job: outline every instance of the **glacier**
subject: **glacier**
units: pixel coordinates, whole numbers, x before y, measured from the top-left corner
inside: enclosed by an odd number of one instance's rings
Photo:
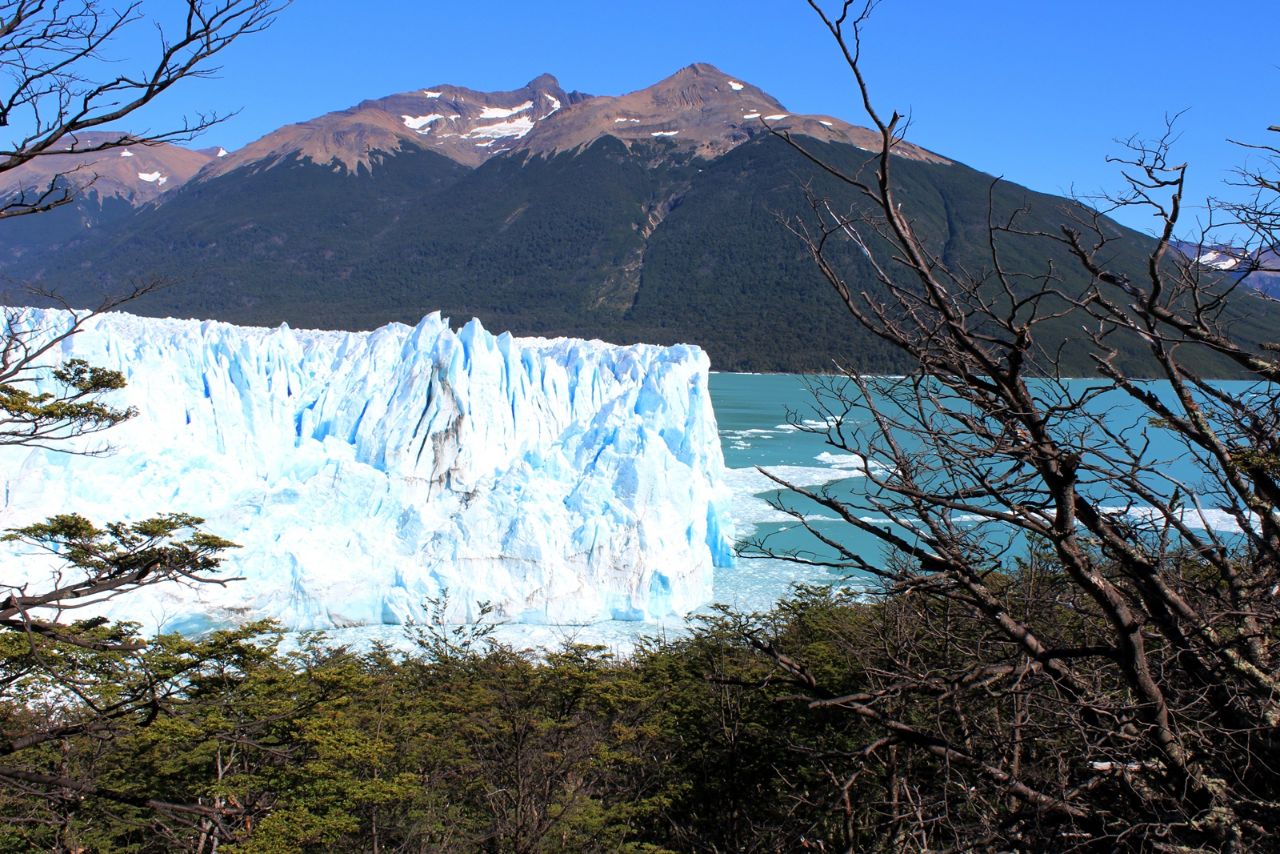
[[[475,320],[456,330],[436,312],[412,327],[397,323],[361,333],[239,327],[219,322],[143,318],[111,312],[96,316],[47,356],[53,363],[73,357],[123,372],[129,385],[110,399],[114,405],[137,407],[138,416],[100,435],[75,439],[77,451],[111,450],[95,457],[13,446],[0,448],[1,527],[12,528],[72,510],[100,523],[181,511],[205,518],[204,529],[238,543],[223,562],[226,585],[157,584],[109,602],[105,616],[136,621],[147,630],[193,633],[269,616],[292,630],[423,622],[429,599],[444,599],[450,621],[471,621],[484,601],[498,621],[537,624],[584,624],[607,620],[647,621],[686,613],[711,599],[713,567],[731,566],[733,534],[723,459],[708,389],[709,359],[700,349],[492,335]],[[49,560],[8,543],[0,551],[0,578],[5,585],[52,569]],[[64,310],[10,311],[11,328],[54,331],[72,322]]]

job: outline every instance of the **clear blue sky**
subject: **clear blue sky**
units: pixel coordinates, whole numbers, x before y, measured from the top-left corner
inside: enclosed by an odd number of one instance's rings
[[[1119,185],[1103,158],[1119,151],[1115,138],[1160,133],[1165,115],[1182,111],[1178,156],[1193,164],[1191,197],[1211,192],[1244,155],[1225,140],[1263,141],[1267,125],[1280,123],[1280,52],[1273,41],[1280,28],[1279,0],[885,0],[868,29],[866,69],[880,104],[913,115],[912,140],[960,161],[1042,191],[1086,193]],[[543,71],[556,75],[564,88],[611,95],[645,87],[693,61],[709,62],[768,91],[795,112],[827,112],[861,124],[849,77],[832,42],[803,0],[572,0],[461,2],[296,0],[273,28],[228,50],[218,79],[187,83],[141,119],[155,129],[187,109],[242,110],[239,116],[206,134],[198,143],[236,148],[279,126],[383,95],[446,82],[482,89],[516,88]]]

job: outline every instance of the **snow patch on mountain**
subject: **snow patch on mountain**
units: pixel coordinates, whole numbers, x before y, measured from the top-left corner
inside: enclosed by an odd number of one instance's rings
[[[534,120],[527,117],[522,117],[487,125],[477,126],[462,136],[469,138],[488,138],[493,139],[507,137],[521,138],[532,130],[535,124]]]
[[[478,601],[490,601],[502,620],[533,623],[579,623],[610,619],[639,620],[684,613],[710,598],[713,565],[730,565],[732,536],[722,457],[708,390],[708,357],[696,347],[613,346],[597,342],[493,336],[474,321],[455,331],[437,312],[411,327],[395,323],[365,334],[249,328],[217,323],[101,315],[61,345],[49,359],[78,358],[125,373],[129,384],[112,403],[137,406],[140,415],[105,435],[115,451],[99,458],[10,446],[0,449],[5,526],[22,526],[56,513],[77,511],[99,522],[180,510],[206,517],[205,529],[241,544],[227,555],[225,575],[244,577],[227,585],[157,586],[112,601],[108,615],[159,628],[191,632],[262,617],[274,617],[293,629],[421,621],[426,598],[447,594],[452,619],[468,619]],[[5,581],[50,571],[50,566],[6,543],[0,555]],[[66,312],[27,309],[10,317],[19,328],[65,329]],[[102,437],[80,438],[80,451],[102,444]]]
[[[402,115],[401,117],[406,127],[421,132],[423,128],[441,119],[445,118],[444,114],[434,113],[422,116],[416,116]]]
[[[167,181],[167,177],[158,171],[145,173],[141,172],[137,173],[139,179],[149,183],[155,183],[158,185],[162,185]]]
[[[1196,260],[1198,264],[1221,270],[1227,270],[1234,269],[1239,263],[1239,259],[1225,253],[1216,250],[1212,250],[1199,256]]]
[[[479,118],[483,119],[506,118],[532,109],[534,103],[530,100],[524,102],[516,107],[510,108],[487,106],[482,111]]]

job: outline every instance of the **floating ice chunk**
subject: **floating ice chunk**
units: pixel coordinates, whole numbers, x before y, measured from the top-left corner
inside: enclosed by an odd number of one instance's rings
[[[849,453],[843,453],[821,452],[814,459],[833,468],[861,473],[868,467],[859,456]],[[873,470],[883,470],[883,465],[871,460],[869,467]]]

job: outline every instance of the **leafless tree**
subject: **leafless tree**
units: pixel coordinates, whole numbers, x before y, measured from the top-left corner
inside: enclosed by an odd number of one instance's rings
[[[81,133],[116,123],[146,106],[182,80],[207,76],[218,71],[210,62],[239,38],[265,29],[289,0],[187,0],[169,5],[170,20],[154,18],[143,2],[105,3],[100,0],[8,0],[0,3],[0,125],[15,135],[0,145],[0,175],[38,158],[70,152],[84,154],[132,145],[186,140],[224,119],[216,114],[199,115],[177,128],[133,134],[122,131],[82,138]],[[57,174],[41,186],[27,188],[0,206],[0,218],[37,213],[72,201],[76,190],[65,174]],[[117,46],[121,37],[153,26],[156,49],[146,57],[119,56]],[[80,175],[75,182],[84,185],[92,177]]]
[[[862,172],[840,172],[794,139],[791,144],[871,204],[850,212],[814,197],[812,218],[791,224],[861,332],[889,342],[917,367],[903,379],[870,378],[853,369],[817,390],[829,443],[862,459],[867,476],[857,495],[776,482],[880,545],[884,553],[871,556],[785,498],[781,501],[823,549],[793,558],[869,575],[887,612],[896,614],[906,648],[888,649],[867,666],[859,689],[836,691],[764,633],[754,638],[814,708],[841,708],[873,725],[876,736],[849,762],[851,780],[883,775],[883,846],[890,850],[1262,850],[1280,822],[1280,677],[1276,657],[1280,583],[1280,371],[1273,347],[1250,345],[1232,334],[1233,307],[1260,299],[1176,249],[1186,166],[1172,160],[1169,134],[1152,142],[1132,140],[1119,162],[1127,190],[1093,213],[1078,205],[1064,212],[1060,229],[1025,228],[1023,211],[991,208],[986,262],[981,270],[960,269],[922,238],[896,191],[894,151],[902,142],[903,116],[876,107],[861,62],[861,32],[875,2],[847,0],[832,10],[808,0],[842,52],[881,147]],[[1255,246],[1277,244],[1275,148],[1266,166],[1245,175],[1257,195],[1245,204],[1217,205],[1209,227],[1245,225]],[[1119,241],[1136,241],[1103,215],[1116,205],[1142,207],[1161,223],[1141,266],[1116,267]],[[1066,380],[1045,328],[1070,317],[1098,375],[1092,381]],[[1014,241],[1030,241],[1070,258],[1074,268],[1010,269],[1004,259]],[[869,260],[873,281],[852,281],[841,266],[851,243]],[[1119,357],[1136,349],[1158,384],[1137,380]],[[1204,365],[1240,379],[1230,384],[1205,379]],[[922,644],[961,653],[920,658]],[[1213,234],[1190,242],[1214,246]]]

